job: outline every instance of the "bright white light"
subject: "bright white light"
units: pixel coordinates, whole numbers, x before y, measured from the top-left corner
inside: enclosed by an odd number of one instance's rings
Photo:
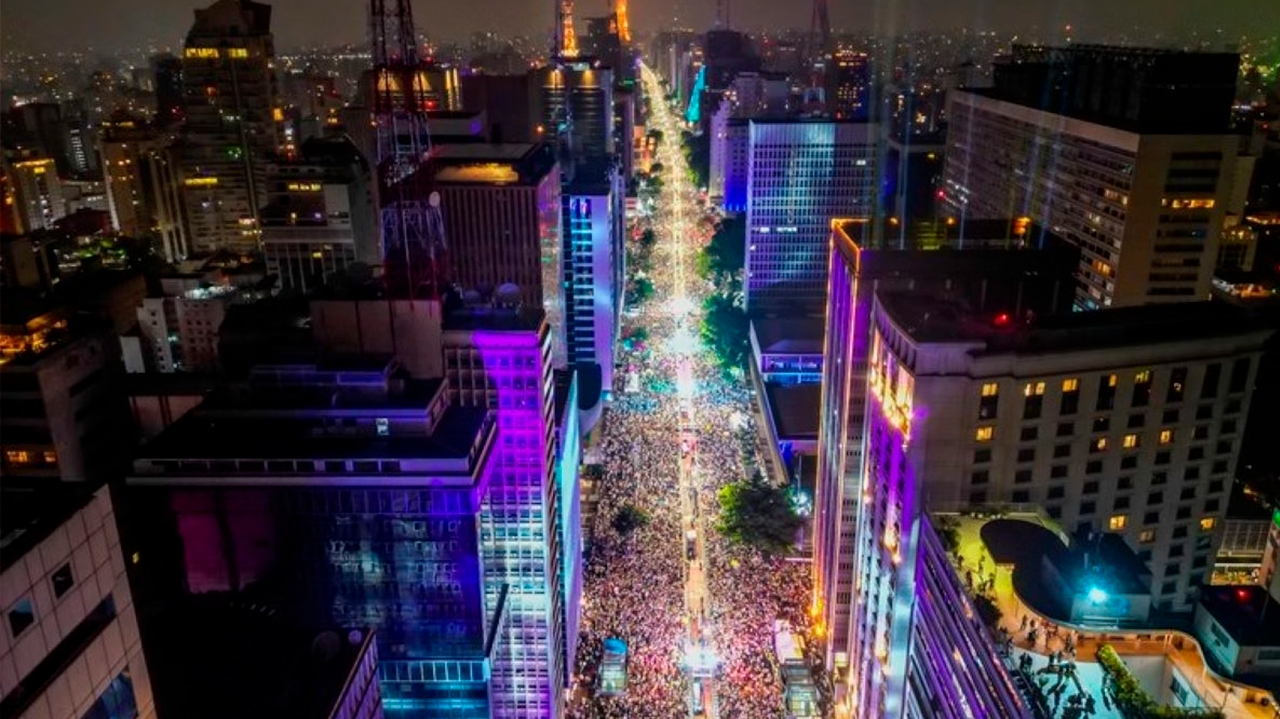
[[[680,296],[673,299],[671,303],[672,312],[679,318],[684,318],[693,310],[694,304],[692,300],[686,296]]]
[[[1099,587],[1093,587],[1088,590],[1087,595],[1090,602],[1094,604],[1103,604],[1107,602],[1109,598],[1108,593]]]
[[[693,397],[695,392],[695,384],[692,376],[682,375],[677,378],[677,394],[682,399],[688,399]]]
[[[671,347],[673,352],[679,355],[686,355],[691,354],[695,351],[697,346],[695,338],[686,327],[682,326],[677,329],[672,339]]]

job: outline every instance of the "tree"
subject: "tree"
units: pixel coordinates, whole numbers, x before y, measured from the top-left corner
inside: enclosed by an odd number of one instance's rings
[[[649,524],[650,519],[646,512],[630,504],[621,507],[612,519],[611,526],[621,536],[628,537],[636,530]]]
[[[646,228],[641,234],[639,238],[639,242],[642,248],[646,251],[651,250],[654,246],[656,242],[656,236],[652,228]]]
[[[648,279],[643,277],[639,277],[634,279],[628,289],[626,301],[628,305],[638,305],[648,300],[654,293],[654,288],[653,283]]]
[[[710,280],[728,294],[735,294],[740,291],[741,274],[745,265],[745,219],[740,216],[727,217],[720,222],[707,245],[697,255],[697,267],[702,276]]]
[[[786,554],[794,549],[797,535],[804,522],[795,510],[786,487],[767,484],[758,475],[752,479],[727,485],[718,492],[720,508],[716,529],[729,541],[750,546],[772,555]]]
[[[655,175],[660,175],[664,171],[665,167],[664,163],[658,162],[654,162],[650,167],[650,174]]]
[[[749,350],[749,322],[744,309],[737,304],[732,297],[721,294],[709,295],[704,304],[705,313],[702,323],[701,334],[706,346],[712,350],[722,368],[727,371],[736,368],[740,368],[745,364]]]

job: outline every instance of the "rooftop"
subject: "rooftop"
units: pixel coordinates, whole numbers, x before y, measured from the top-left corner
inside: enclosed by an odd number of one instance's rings
[[[90,501],[97,487],[78,483],[53,482],[41,487],[16,487],[9,483],[0,494],[0,571],[8,569]]]
[[[1265,587],[1253,585],[1202,585],[1199,591],[1199,603],[1239,645],[1272,647],[1280,644],[1280,603],[1270,596]]]
[[[773,423],[776,428],[779,441],[802,439],[816,439],[819,430],[821,387],[820,383],[814,383],[791,385],[781,385],[766,383],[764,387]]]
[[[515,308],[474,307],[460,309],[449,313],[444,319],[443,330],[468,331],[535,331],[543,325],[545,312],[538,308],[523,307]]]
[[[1014,317],[1007,313],[979,313],[958,302],[903,292],[877,292],[878,302],[900,327],[919,343],[972,342],[986,343],[985,353],[1029,353],[1058,352],[1141,345],[1152,345],[1240,335],[1251,332],[1265,332],[1248,312],[1220,302],[1159,304],[1056,314],[1042,317]]]
[[[554,149],[546,143],[490,143],[474,142],[438,144],[433,148],[429,170],[437,183],[449,184],[536,184],[551,172],[557,163]]]
[[[763,354],[822,354],[823,344],[825,329],[825,319],[820,317],[806,318],[752,317],[751,324]]]
[[[490,410],[479,407],[449,407],[431,435],[378,436],[366,434],[316,433],[317,423],[314,418],[290,420],[274,413],[261,417],[247,417],[242,414],[229,415],[219,412],[204,413],[199,408],[181,418],[140,450],[138,457],[143,460],[224,459],[313,459],[317,460],[336,459],[462,459],[468,456],[479,432],[483,431]]]
[[[295,719],[327,719],[331,718],[359,660],[370,648],[371,631],[322,631],[294,626],[287,613],[218,595],[202,595],[167,604],[148,616],[155,628],[148,636],[168,660],[153,668],[159,710],[167,714],[195,719],[217,719],[233,716],[249,719],[272,719],[286,716]]]

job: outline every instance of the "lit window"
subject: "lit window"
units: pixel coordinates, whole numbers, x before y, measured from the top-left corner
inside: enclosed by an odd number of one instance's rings
[[[1119,531],[1124,530],[1127,525],[1127,515],[1114,515],[1109,518],[1109,529],[1112,531]]]
[[[1028,383],[1024,389],[1024,395],[1028,397],[1033,396],[1042,396],[1045,392],[1045,382],[1036,382],[1034,383]]]
[[[1102,451],[1106,449],[1107,445],[1107,438],[1103,437],[1099,437],[1094,442],[1094,447],[1096,451]]]
[[[976,440],[982,442],[989,441],[993,438],[994,428],[990,426],[985,426],[983,427],[978,427],[976,433]]]
[[[56,452],[49,450],[43,451],[43,457],[44,463],[49,464],[57,464],[57,457]]]
[[[987,397],[996,396],[998,393],[998,383],[983,383],[981,390],[981,397]]]
[[[1108,387],[1116,387],[1118,380],[1117,375],[1113,374],[1108,375],[1107,384]]]
[[[1216,525],[1216,519],[1212,517],[1205,517],[1200,520],[1200,527],[1202,531],[1212,531]]]
[[[1073,392],[1078,391],[1078,378],[1063,379],[1062,388],[1062,392]]]
[[[30,452],[23,450],[7,450],[5,453],[5,458],[8,463],[12,465],[19,465],[30,464],[32,460]]]
[[[1172,444],[1175,432],[1171,429],[1162,429],[1159,434],[1159,443],[1163,445]]]
[[[1123,439],[1123,447],[1127,449],[1138,447],[1138,436],[1135,434],[1126,434]]]
[[[1155,530],[1148,529],[1141,532],[1139,536],[1139,542],[1145,544],[1154,542],[1155,538]]]
[[[1135,374],[1134,380],[1135,384],[1141,384],[1151,382],[1151,372],[1148,370],[1144,370]]]

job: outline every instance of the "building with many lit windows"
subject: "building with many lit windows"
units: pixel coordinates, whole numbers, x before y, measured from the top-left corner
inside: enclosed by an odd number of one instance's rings
[[[555,385],[552,364],[552,331],[542,312],[482,308],[446,316],[442,338],[445,374],[457,403],[463,407],[489,407],[497,413],[496,473],[480,515],[480,546],[485,558],[485,606],[490,615],[502,612],[506,630],[493,647],[492,716],[516,719],[555,719],[563,714],[569,672],[566,626],[567,608],[578,600],[564,595],[568,543],[555,529],[567,498],[557,479],[556,450]]]
[[[829,225],[835,217],[870,216],[875,196],[875,144],[879,133],[875,124],[818,120],[752,120],[748,126],[747,243],[744,294],[749,313],[783,312],[820,314],[826,296]]]
[[[109,209],[114,229],[127,236],[139,237],[149,234],[157,235],[166,262],[175,262],[185,259],[189,253],[185,219],[181,199],[181,188],[172,146],[175,137],[160,132],[148,123],[135,117],[119,114],[102,123],[100,151]]]
[[[841,678],[850,665],[849,624],[855,600],[854,541],[862,499],[864,436],[869,417],[865,395],[875,293],[884,290],[912,290],[921,294],[957,299],[994,317],[1002,313],[1011,318],[1067,311],[1074,295],[1072,275],[1078,254],[1073,248],[1060,246],[1033,226],[1007,221],[972,222],[962,226],[890,222],[877,234],[867,219],[839,219],[831,222],[829,294],[820,363],[822,390],[819,398],[814,516],[814,603],[826,628],[826,664]],[[893,230],[912,224],[894,237]],[[778,410],[771,405],[771,419]]]
[[[409,380],[395,361],[370,357],[327,363],[256,366],[244,384],[226,384],[147,444],[135,459],[127,483],[130,515],[124,524],[126,549],[139,557],[135,579],[146,591],[141,610],[143,639],[171,624],[147,622],[171,604],[231,591],[246,604],[263,606],[301,626],[325,626],[348,630],[375,630],[384,707],[388,715],[491,718],[490,676],[502,674],[493,648],[504,644],[511,616],[505,580],[492,572],[503,560],[482,537],[494,533],[485,505],[495,488],[498,438],[496,413],[483,406],[460,406],[443,380]],[[181,673],[181,667],[158,667],[157,685],[168,672]]]
[[[958,218],[1025,217],[1052,228],[1081,249],[1077,307],[1087,309],[1158,302],[1203,300],[1209,296],[1224,214],[1238,173],[1239,138],[1228,130],[1239,58],[1233,53],[1194,53],[1085,45],[1066,48],[1015,46],[1013,56],[995,66],[995,88],[950,92],[943,197],[947,211]]]
[[[299,158],[269,163],[266,173],[266,203],[260,210],[262,226],[262,247],[268,273],[277,276],[281,290],[305,294],[314,291],[358,262],[374,267],[381,263],[379,228],[375,203],[372,169],[349,138],[345,137],[329,139],[311,139],[302,144]]]
[[[182,61],[184,128],[179,152],[184,205],[188,214],[188,233],[193,251],[204,252],[220,249],[250,250],[258,247],[260,228],[258,210],[265,201],[264,173],[266,156],[280,149],[280,126],[283,121],[282,109],[276,105],[276,80],[274,72],[274,42],[270,27],[271,6],[249,0],[218,0],[207,8],[195,10],[195,21],[185,39]]]
[[[50,158],[27,158],[4,162],[4,172],[12,188],[19,231],[24,232],[53,228],[55,222],[67,214],[66,208],[55,160]]]
[[[583,165],[568,186],[565,202],[563,267],[564,271],[565,311],[564,317],[568,364],[578,369],[581,393],[585,387],[589,394],[582,397],[589,411],[586,427],[592,426],[613,387],[614,353],[621,318],[624,259],[623,189],[617,169],[609,164]]]

